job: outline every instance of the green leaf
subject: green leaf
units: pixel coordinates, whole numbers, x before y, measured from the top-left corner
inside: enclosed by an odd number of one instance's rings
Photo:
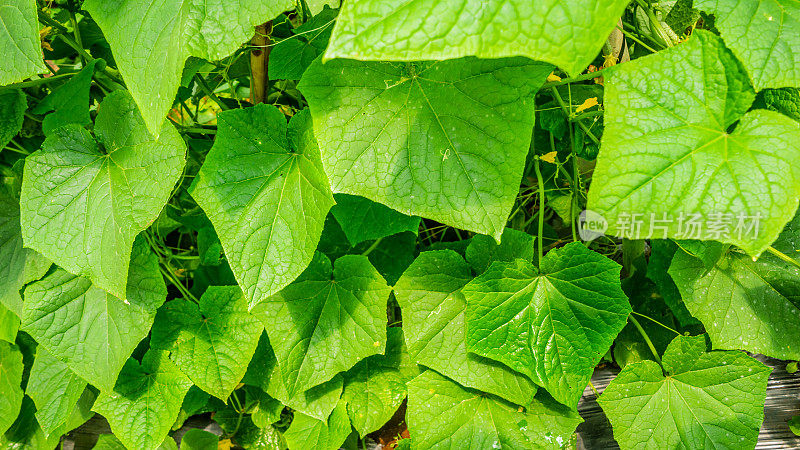
[[[109,391],[113,388],[119,372],[139,342],[147,336],[159,306],[164,302],[167,293],[157,258],[143,239],[137,239],[133,247],[128,282],[130,293],[127,301],[115,297],[94,285],[86,278],[75,276],[61,269],[57,269],[40,281],[26,287],[22,326],[38,343],[55,357],[66,363],[74,373],[103,391]]]
[[[597,364],[626,323],[631,307],[620,285],[620,265],[577,242],[546,253],[539,270],[529,262],[518,259],[513,262],[495,262],[486,272],[469,283],[462,290],[466,300],[466,337],[468,350],[503,363],[528,376],[537,384],[543,387],[559,402],[575,407]]]
[[[762,108],[781,113],[797,121],[800,121],[800,89],[794,88],[781,88],[779,89],[766,89],[759,92],[754,105],[755,108]]]
[[[94,410],[103,415],[108,421],[113,432],[127,448],[145,450],[158,448],[167,435],[178,414],[183,399],[192,384],[169,359],[165,353],[150,349],[143,358],[141,364],[132,358],[127,361],[113,392],[102,392],[95,403]]]
[[[181,439],[181,450],[217,450],[218,448],[219,437],[211,432],[195,428],[186,432]]]
[[[14,343],[19,329],[20,323],[19,317],[13,312],[0,303],[0,341],[5,341],[10,343]]]
[[[374,355],[361,361],[345,374],[345,384],[341,399],[347,403],[347,413],[354,427],[361,437],[369,433],[378,429],[388,422],[406,397],[406,385],[417,373],[409,360],[403,341],[402,329],[398,327],[390,327],[387,331],[387,346],[385,355]]]
[[[24,92],[20,89],[12,89],[0,91],[0,149],[5,147],[11,140],[15,136],[19,133],[22,128],[24,117],[24,113],[27,108],[27,98]]]
[[[663,356],[664,371],[653,361],[643,361],[626,366],[599,397],[598,401],[612,424],[615,438],[622,449],[636,448],[753,448],[758,438],[758,432],[764,417],[763,408],[770,368],[741,352],[717,352],[705,353],[705,340],[704,336],[690,337],[679,336],[669,346]]]
[[[5,433],[15,420],[21,408],[23,397],[23,393],[21,385],[23,370],[23,361],[22,354],[16,346],[10,343],[4,342],[0,342],[0,434]]]
[[[800,436],[800,415],[797,415],[788,420],[788,424],[790,429],[795,435]]]
[[[740,65],[716,36],[698,29],[689,40],[680,45],[620,66],[606,82],[603,144],[588,197],[588,208],[604,216],[608,222],[609,234],[628,238],[646,238],[710,239],[738,245],[754,257],[764,251],[777,236],[789,218],[786,213],[796,211],[800,194],[800,124],[780,114],[762,110],[747,112],[755,96]]]
[[[122,299],[126,298],[127,275],[131,249],[135,237],[158,217],[182,171],[186,149],[182,138],[170,124],[164,124],[160,139],[154,140],[147,131],[130,96],[124,91],[114,91],[100,104],[94,130],[97,141],[89,131],[76,125],[69,125],[53,130],[40,149],[26,158],[21,198],[21,218],[23,239],[26,247],[35,249],[69,272],[88,277],[97,286]]]
[[[38,423],[35,416],[36,408],[30,397],[24,397],[19,415],[13,425],[4,435],[0,436],[0,447],[7,449],[24,449],[39,450],[56,448],[59,443],[61,436],[79,427],[95,414],[90,410],[96,396],[92,391],[86,390],[74,407],[71,414],[66,423],[60,426],[49,435],[45,435]]]
[[[250,308],[279,291],[295,279],[311,261],[323,228],[325,217],[334,202],[320,159],[317,145],[312,132],[310,116],[306,111],[296,114],[287,126],[284,115],[275,107],[263,104],[252,108],[221,113],[218,117],[219,127],[215,143],[190,191],[192,195],[207,214],[218,233],[232,269],[248,300]]]
[[[148,129],[155,134],[163,131],[162,125],[180,85],[185,61],[190,56],[211,60],[218,60],[231,54],[243,43],[254,35],[254,26],[272,19],[285,10],[294,8],[294,0],[242,0],[221,2],[134,0],[125,0],[111,3],[104,0],[87,0],[83,5],[103,31],[114,53],[114,58],[129,90],[143,114]]]
[[[39,34],[39,26],[37,16],[37,6],[35,0],[4,0],[0,7],[0,49],[4,61],[0,69],[0,86],[18,82],[37,74],[47,72],[43,59]]]
[[[532,132],[534,113],[533,95],[543,83],[552,67],[523,58],[492,60],[466,58],[452,61],[399,63],[335,60],[324,64],[318,59],[308,68],[299,85],[311,108],[324,165],[334,192],[364,196],[405,214],[430,218],[451,226],[494,236],[499,240],[518,191]]]
[[[478,274],[485,272],[494,261],[512,261],[517,258],[531,261],[534,256],[534,237],[524,232],[516,230],[507,227],[503,232],[502,238],[499,244],[489,236],[483,235],[475,235],[468,246],[465,255],[473,270]]]
[[[352,430],[346,408],[346,404],[342,399],[326,421],[317,419],[301,414],[296,414],[289,428],[284,435],[290,449],[338,450]]]
[[[408,216],[398,212],[380,203],[375,202],[363,197],[344,194],[335,195],[336,205],[332,207],[330,212],[337,220],[351,245],[355,246],[362,242],[381,238],[407,231],[417,234],[421,221],[419,217]]]
[[[488,395],[466,389],[432,371],[427,371],[408,383],[409,397],[407,419],[410,433],[413,437],[412,448],[417,449],[461,448],[484,449],[494,448],[513,449],[548,448],[559,449],[571,439],[575,429],[582,421],[578,414],[562,406],[536,400],[525,410]]]
[[[45,134],[49,134],[53,129],[72,123],[83,126],[91,124],[91,118],[89,113],[90,99],[90,89],[94,72],[99,62],[102,68],[105,63],[101,60],[94,60],[89,62],[81,71],[74,75],[63,85],[55,89],[31,111],[36,114],[44,114],[54,111],[46,116],[43,121],[42,128]]]
[[[393,285],[399,279],[402,274],[411,264],[414,260],[417,250],[417,246],[418,236],[414,233],[408,231],[385,237],[368,244],[364,243],[351,250],[351,253],[359,253],[367,255],[371,263],[385,279],[388,285]],[[360,251],[362,248],[366,248],[366,250]]]
[[[461,290],[472,278],[469,266],[460,255],[450,250],[422,252],[395,285],[395,295],[401,307],[403,316],[403,327],[410,357],[412,361],[430,368],[468,387],[488,392],[520,405],[527,405],[534,398],[537,388],[529,378],[495,361],[467,352],[465,313],[468,305]]]
[[[689,311],[703,323],[715,349],[733,350],[740,349],[784,359],[800,359],[800,329],[796,326],[800,321],[800,282],[797,267],[769,254],[762,255],[757,261],[734,249],[729,249],[709,268],[700,259],[683,251],[676,252],[669,270],[679,290]],[[794,254],[800,247],[795,247]]]
[[[23,247],[23,239],[21,234],[19,201],[0,189],[0,304],[17,315],[21,315],[22,309],[22,299],[19,292],[25,284],[40,278],[45,274],[51,265],[50,261],[35,251]]]
[[[337,374],[347,370],[366,357],[384,352],[386,344],[386,306],[391,290],[365,256],[347,255],[337,259],[333,270],[327,256],[317,253],[306,271],[293,283],[274,296],[267,299],[255,311],[263,323],[279,361],[287,392],[292,396],[330,380]]]
[[[243,382],[250,385],[259,387],[270,396],[294,410],[321,420],[326,420],[336,406],[341,395],[343,386],[343,377],[339,375],[335,376],[332,380],[305,391],[290,395],[287,389],[276,358],[265,332],[263,333],[254,356],[249,365],[246,373]]]
[[[404,2],[385,0],[364,0],[357,2],[344,2],[325,59],[342,58],[373,60],[407,60],[448,59],[466,56],[475,56],[487,59],[514,56],[524,56],[559,66],[571,74],[577,74],[593,61],[628,3],[624,0],[545,0],[534,2],[522,0],[491,0],[470,3],[459,0],[411,0]]]
[[[44,433],[49,436],[60,426],[66,423],[87,386],[86,382],[71,371],[67,365],[50,354],[44,347],[40,346],[33,364],[25,393],[33,400],[36,406],[36,418]]]
[[[693,317],[686,307],[678,289],[674,282],[668,273],[668,270],[675,253],[679,251],[679,247],[674,241],[667,239],[652,239],[650,242],[651,252],[647,268],[647,278],[653,281],[658,288],[658,292],[675,317],[682,326],[687,326],[694,325],[698,323],[697,319]]]
[[[197,304],[191,301],[178,299],[165,304],[157,314],[151,337],[151,347],[171,350],[170,358],[197,386],[225,402],[245,374],[249,362],[253,356],[263,327],[257,318],[248,312],[246,302],[239,286],[212,286],[207,289]]]
[[[280,79],[295,80],[300,79],[307,68],[316,58],[324,52],[329,40],[338,11],[327,7],[321,8],[321,12],[311,19],[293,30],[294,35],[279,42],[273,47],[269,56],[268,67],[268,73],[271,80]]]
[[[745,66],[756,89],[788,87],[800,87],[800,70],[795,63],[800,55],[800,6],[795,0],[771,0],[742,2],[737,0],[695,0],[694,7],[715,16],[715,24],[726,44]],[[749,39],[741,39],[746,35]],[[751,31],[758,30],[757,34]]]

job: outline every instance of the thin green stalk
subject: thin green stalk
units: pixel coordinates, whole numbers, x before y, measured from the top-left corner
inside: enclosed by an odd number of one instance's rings
[[[604,112],[603,110],[594,110],[596,111],[592,111],[580,114],[573,117],[570,117],[567,119],[573,122],[579,121],[583,119],[597,116],[601,116],[605,113]]]
[[[648,346],[654,357],[656,361],[659,365],[663,365],[661,359],[652,341],[646,333],[641,324],[637,321],[634,316],[630,314],[628,318],[631,322],[637,329],[642,336]]]
[[[559,93],[557,89],[554,86],[551,90],[557,102],[568,119],[572,117],[571,108],[566,105]],[[584,123],[579,120],[574,121],[595,144],[599,145],[600,143],[599,139],[592,133]],[[570,133],[571,140],[573,133]]]
[[[596,71],[561,80],[557,81],[548,82],[543,85],[543,89],[545,88],[549,88],[572,83],[594,79],[602,76],[605,69],[601,69]]]
[[[362,254],[363,256],[367,256],[378,247],[383,239],[383,237],[376,239]]]
[[[678,335],[681,335],[682,333],[666,325],[655,319],[643,314],[639,313],[635,311],[632,311],[632,314],[634,314],[643,318],[647,319],[652,322]]]
[[[595,387],[591,381],[590,380],[589,385],[590,387],[594,394],[595,394],[596,398],[599,398],[600,395],[598,391]]]
[[[197,81],[198,85],[205,94],[210,98],[216,102],[223,111],[230,108],[222,102],[216,95],[210,87],[202,77],[203,76],[195,75],[195,80]]]
[[[784,261],[793,265],[800,268],[800,262],[799,262],[780,251],[771,246],[767,248],[770,253]]]
[[[543,258],[543,235],[544,217],[543,213],[545,204],[545,198],[543,177],[540,168],[540,161],[538,156],[535,157],[534,166],[535,172],[537,176],[539,204],[538,214],[539,214],[538,226],[537,245],[538,261],[540,268]]]
[[[40,78],[33,80],[26,81],[4,86],[0,87],[0,90],[8,89],[25,88],[34,87],[42,85],[72,77],[75,73],[65,73],[51,76],[46,78]]]
[[[653,53],[656,53],[657,51],[648,45],[628,31],[624,30],[624,28],[617,25],[617,29],[621,31],[624,35]]]

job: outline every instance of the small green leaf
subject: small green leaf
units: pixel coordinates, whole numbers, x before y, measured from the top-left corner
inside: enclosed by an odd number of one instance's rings
[[[91,118],[89,113],[90,97],[90,89],[93,75],[98,63],[105,64],[100,60],[92,60],[81,71],[74,75],[63,85],[55,89],[31,111],[36,114],[44,114],[55,111],[44,118],[42,128],[45,134],[49,134],[54,129],[72,123],[83,126],[91,123]]]
[[[164,352],[150,350],[143,358],[141,364],[133,359],[127,360],[113,391],[102,392],[95,403],[94,410],[103,415],[109,422],[111,429],[127,448],[147,450],[158,448],[167,435],[179,412],[183,398],[192,384],[169,359]]]
[[[664,371],[655,362],[645,361],[627,365],[604,391],[598,401],[611,422],[616,440],[622,449],[642,448],[754,448],[763,418],[763,408],[770,368],[741,352],[717,352],[705,353],[705,340],[704,336],[690,337],[678,336],[668,347],[663,357]]]
[[[465,386],[488,392],[520,405],[527,405],[534,398],[537,388],[529,378],[495,361],[467,352],[465,313],[467,305],[461,290],[472,278],[469,266],[460,255],[450,250],[422,252],[395,285],[395,295],[401,307],[403,316],[403,327],[411,361],[433,369]]]
[[[22,299],[19,292],[27,283],[37,280],[45,274],[51,265],[50,261],[35,251],[23,247],[23,239],[21,234],[19,201],[0,189],[0,304],[18,316],[22,314]]]
[[[333,270],[327,256],[317,253],[306,271],[293,283],[274,296],[265,300],[256,311],[264,325],[281,366],[282,375],[288,392],[292,396],[330,380],[337,374],[348,370],[361,360],[371,355],[383,354],[386,344],[386,305],[391,290],[365,256],[347,255],[338,259]]]
[[[788,87],[800,87],[800,70],[795,62],[800,55],[800,5],[794,0],[771,0],[742,2],[737,0],[695,0],[694,7],[715,16],[714,25],[719,31],[726,44],[745,66],[756,89]],[[750,37],[746,40],[741,37],[746,35]],[[758,29],[757,33],[751,32]]]
[[[495,262],[486,272],[469,283],[461,290],[466,299],[466,334],[468,350],[503,363],[528,376],[537,384],[545,388],[559,402],[575,407],[597,364],[626,323],[631,307],[620,285],[620,265],[576,242],[546,253],[539,270],[529,262],[518,259],[513,262]]]
[[[200,429],[194,428],[185,433],[181,439],[181,450],[217,450],[218,448],[219,437],[211,432]]]
[[[789,418],[788,424],[790,429],[795,435],[800,436],[800,415],[797,415],[790,419]]]
[[[163,131],[162,125],[177,93],[186,59],[192,56],[209,60],[218,60],[231,54],[244,42],[254,35],[254,26],[272,19],[285,10],[293,9],[294,0],[243,0],[220,2],[133,0],[110,2],[103,0],[87,0],[83,5],[103,31],[114,53],[114,58],[124,79],[144,117],[144,122],[153,135]]]
[[[289,428],[284,435],[290,449],[305,449],[336,450],[340,448],[351,431],[350,421],[347,414],[345,401],[341,400],[328,419],[324,421],[301,414],[296,414]]]
[[[780,114],[763,110],[747,112],[755,95],[740,65],[718,37],[698,29],[690,39],[680,45],[620,66],[606,82],[604,131],[601,151],[589,193],[588,208],[604,216],[608,223],[608,234],[630,238],[710,239],[737,245],[756,257],[772,243],[797,207],[800,196],[800,124]]]
[[[387,346],[385,355],[373,355],[361,361],[345,374],[345,384],[341,399],[347,403],[347,413],[354,427],[361,437],[369,433],[378,429],[390,419],[406,397],[406,384],[417,374],[408,358],[403,341],[402,328],[392,327],[387,330]]]
[[[5,433],[14,422],[21,408],[23,397],[23,392],[21,386],[23,371],[23,361],[22,354],[16,346],[10,343],[4,342],[0,342],[0,434]]]
[[[133,247],[128,282],[131,292],[126,302],[93,285],[88,279],[73,275],[61,269],[57,269],[43,279],[28,286],[24,293],[25,297],[22,326],[40,345],[48,350],[53,356],[66,363],[74,373],[103,391],[109,391],[113,388],[119,372],[139,342],[147,336],[156,314],[157,308],[164,302],[167,292],[157,258],[143,239],[137,239]]]
[[[67,365],[50,354],[43,346],[39,346],[30,374],[26,390],[26,394],[33,400],[36,406],[36,419],[45,434],[49,436],[60,426],[66,423],[87,386],[86,382],[71,371]]]
[[[25,110],[27,109],[27,98],[24,92],[20,89],[12,89],[0,91],[0,149],[4,148],[11,140],[15,136],[20,132],[23,124]]]
[[[796,324],[800,322],[800,284],[797,267],[769,254],[762,255],[757,261],[735,249],[730,248],[710,266],[706,266],[702,260],[684,251],[678,251],[673,258],[669,271],[679,290],[689,311],[702,322],[711,339],[714,348],[728,350],[741,349],[783,359],[800,359],[800,330]],[[790,252],[796,254],[799,247]]]
[[[512,261],[519,258],[530,262],[534,256],[534,237],[524,232],[516,230],[507,227],[503,232],[501,240],[499,244],[489,236],[483,235],[475,235],[467,248],[465,255],[467,260],[476,274],[480,274],[486,271],[493,261]]]
[[[271,80],[280,79],[295,80],[300,79],[305,71],[312,62],[325,51],[331,34],[338,10],[325,7],[311,19],[293,30],[294,35],[279,42],[273,47],[269,56],[268,67],[268,73]]]
[[[170,358],[198,387],[224,401],[228,398],[242,378],[255,351],[263,326],[258,319],[247,311],[247,304],[239,286],[212,286],[207,289],[197,304],[187,300],[177,299],[166,304],[158,311],[152,332],[151,347],[171,350]],[[167,335],[174,336],[175,340],[169,339]]]
[[[624,0],[544,0],[533,2],[522,0],[487,0],[473,3],[460,0],[412,0],[401,2],[386,0],[363,0],[356,2],[345,2],[336,24],[331,42],[325,55],[326,59],[343,58],[370,60],[405,60],[448,59],[466,56],[475,56],[487,59],[520,55],[558,65],[571,74],[578,74],[595,58],[628,3]]]
[[[524,410],[492,396],[469,390],[432,371],[427,371],[408,383],[409,396],[407,421],[412,438],[412,449],[442,449],[463,448],[486,449],[494,448],[513,449],[547,448],[560,449],[571,439],[575,429],[582,421],[578,414],[560,405],[535,401]]]
[[[0,50],[5,62],[0,67],[0,85],[4,85],[18,82],[37,74],[48,72],[44,64],[39,35],[39,26],[37,16],[37,6],[35,0],[4,0],[0,7]]]
[[[344,194],[335,195],[336,205],[332,207],[330,212],[337,220],[351,245],[355,246],[362,242],[381,238],[407,231],[417,234],[421,221],[419,217],[408,216],[398,212],[380,203],[375,202],[363,197]]]
[[[317,145],[312,132],[310,116],[306,111],[296,114],[287,126],[285,117],[276,107],[262,104],[252,108],[227,112],[219,114],[219,133],[202,169],[189,191],[207,214],[218,233],[232,269],[244,291],[251,308],[282,289],[296,278],[311,261],[323,228],[325,217],[334,202],[320,159]]]
[[[126,284],[131,247],[136,236],[155,220],[166,203],[175,184],[181,176],[186,148],[182,138],[170,124],[164,124],[160,139],[154,140],[147,131],[134,103],[126,91],[114,91],[100,104],[94,130],[95,136],[85,129],[73,124],[53,130],[40,149],[26,158],[21,197],[21,218],[23,239],[26,247],[35,249],[69,272],[88,277],[97,286],[122,299],[126,299]]]
[[[543,83],[552,66],[522,58],[491,60],[465,58],[449,61],[401,63],[375,62],[369,63],[347,60],[315,61],[305,73],[298,87],[309,102],[324,165],[334,192],[364,196],[405,214],[430,218],[451,226],[490,235],[499,240],[518,191],[532,132],[534,113],[533,95]]]

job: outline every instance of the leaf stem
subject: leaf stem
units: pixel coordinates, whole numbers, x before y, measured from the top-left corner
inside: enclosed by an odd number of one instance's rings
[[[206,82],[199,74],[195,74],[195,80],[197,81],[198,85],[203,92],[210,98],[217,103],[222,111],[231,109],[221,101]]]
[[[537,176],[538,190],[538,201],[539,205],[538,212],[538,227],[537,244],[538,262],[540,268],[543,257],[543,237],[544,215],[545,197],[543,177],[540,168],[540,160],[538,156],[535,156],[534,167]]]
[[[571,108],[566,105],[557,89],[553,86],[551,90],[555,99],[568,119],[570,119],[573,117],[572,113]],[[600,141],[588,128],[584,123],[579,120],[574,120],[582,130],[595,144],[600,145]],[[570,138],[573,139],[573,133],[570,133]],[[574,122],[571,119],[570,123]]]
[[[778,250],[771,246],[767,248],[768,253],[769,252],[780,259],[797,267],[800,267],[800,262],[790,257],[784,253]]]
[[[376,239],[362,254],[362,256],[367,256],[378,247],[383,239],[383,237]]]
[[[631,322],[637,329],[642,336],[648,346],[656,361],[662,367],[662,361],[653,343],[637,319],[630,314],[628,318]]]
[[[632,311],[632,314],[639,316],[657,324],[666,329],[678,335],[682,335],[683,334],[674,329],[664,324],[653,318],[635,311]]]
[[[574,77],[569,78],[558,81],[554,81],[545,83],[542,87],[542,89],[556,87],[556,86],[594,79],[602,76],[605,69],[601,69],[596,71],[578,75]]]

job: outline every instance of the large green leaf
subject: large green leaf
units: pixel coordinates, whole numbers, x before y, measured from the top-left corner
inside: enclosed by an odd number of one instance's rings
[[[797,325],[800,321],[800,280],[797,267],[770,254],[763,255],[756,261],[734,248],[729,248],[708,267],[700,258],[683,251],[678,251],[673,258],[669,271],[677,286],[689,311],[702,322],[711,339],[714,348],[728,350],[741,349],[783,359],[800,359],[800,329]],[[783,236],[789,234],[796,240],[800,234],[792,231],[791,222]],[[799,247],[796,243],[790,254],[796,254]],[[796,216],[795,226],[800,222]]]
[[[341,399],[347,403],[347,413],[354,427],[361,437],[369,433],[378,429],[389,421],[406,397],[406,383],[419,373],[410,361],[404,345],[402,328],[390,327],[387,331],[386,355],[373,355],[361,361],[345,374],[345,383]]]
[[[113,388],[119,372],[137,345],[148,333],[155,317],[157,308],[164,302],[167,292],[156,255],[152,253],[145,240],[140,238],[134,243],[128,279],[130,294],[127,301],[115,297],[94,285],[86,278],[75,276],[59,268],[40,281],[28,286],[24,292],[25,299],[21,326],[43,347],[55,357],[66,363],[74,373],[105,392]]]
[[[465,313],[467,305],[461,289],[473,278],[469,266],[460,255],[451,250],[422,252],[395,285],[395,295],[403,313],[403,327],[410,357],[412,361],[433,369],[465,386],[488,392],[520,405],[526,405],[533,399],[537,388],[529,378],[495,361],[467,352]]]
[[[87,0],[83,5],[104,32],[114,53],[114,57],[128,88],[144,116],[144,122],[152,133],[157,134],[163,131],[162,125],[180,85],[185,61],[190,56],[211,60],[220,59],[232,53],[244,42],[254,35],[254,26],[272,19],[283,11],[294,6],[294,0],[240,0],[211,2],[196,0],[124,0],[113,2],[102,0]]]
[[[141,363],[132,358],[127,361],[116,385],[113,391],[101,393],[96,402],[93,409],[104,416],[109,422],[111,429],[127,448],[149,450],[158,448],[165,439],[179,412],[183,398],[191,386],[191,382],[170,360],[164,352],[150,350],[144,356]]]
[[[19,316],[22,311],[22,299],[19,292],[25,284],[40,278],[45,274],[51,265],[50,261],[33,250],[24,248],[20,222],[20,208],[18,200],[0,189],[0,304]]]
[[[39,73],[47,72],[43,59],[39,34],[39,26],[37,16],[37,6],[35,0],[4,0],[0,5],[0,52],[3,56],[4,60],[0,68],[0,86],[21,81]]]
[[[248,364],[255,352],[263,326],[256,317],[248,313],[246,301],[239,286],[213,286],[208,288],[197,303],[181,299],[172,301],[164,305],[157,314],[151,337],[151,347],[171,350],[171,360],[199,387],[225,402],[245,374]]]
[[[0,90],[0,148],[4,148],[10,141],[15,136],[19,133],[22,127],[24,118],[24,114],[27,107],[27,98],[24,92],[20,89]]]
[[[465,257],[474,271],[478,274],[485,272],[493,261],[512,261],[517,258],[529,261],[533,259],[535,250],[534,243],[534,237],[524,232],[516,230],[510,228],[506,228],[503,233],[501,241],[499,244],[489,236],[483,235],[478,235],[474,236],[465,251]]]
[[[344,194],[336,194],[335,199],[337,204],[331,208],[331,213],[336,219],[350,244],[355,246],[362,242],[381,238],[407,231],[417,234],[421,221],[419,217],[408,216],[400,213],[380,203],[375,202],[363,197]]]
[[[712,239],[737,245],[752,255],[758,255],[768,247],[797,208],[800,195],[800,124],[772,111],[758,110],[747,113],[755,95],[739,64],[716,36],[698,29],[684,44],[620,66],[606,82],[603,143],[589,193],[588,208],[606,217],[610,234],[630,238],[645,238]]]
[[[469,390],[432,371],[426,371],[408,384],[409,397],[407,421],[412,438],[412,449],[448,449],[457,448],[480,449],[500,448],[505,449],[559,449],[565,446],[582,420],[578,414],[563,406],[536,400],[524,410],[492,396]]]
[[[303,414],[296,414],[289,428],[285,433],[285,437],[290,449],[304,449],[335,450],[339,449],[351,431],[351,425],[347,414],[345,401],[341,400],[328,419],[323,421]]]
[[[73,373],[65,363],[57,359],[41,346],[37,349],[37,353],[30,373],[30,377],[26,389],[26,393],[34,402],[36,406],[36,418],[45,435],[51,435],[57,428],[66,423],[88,384],[85,381]]]
[[[715,24],[726,44],[744,64],[756,89],[787,87],[800,87],[800,69],[797,64],[800,54],[800,4],[795,0],[760,0],[756,1],[724,0],[695,0],[694,7],[715,16]]]
[[[484,273],[465,286],[462,291],[466,299],[467,350],[503,363],[528,376],[537,384],[545,388],[559,402],[575,407],[597,364],[626,323],[631,307],[620,285],[620,265],[576,242],[547,253],[538,269],[529,262],[519,259],[512,262],[496,262]]]
[[[364,256],[348,255],[337,259],[333,270],[329,258],[317,253],[306,271],[293,283],[274,296],[267,299],[254,311],[263,322],[280,365],[283,379],[287,392],[291,396],[331,380],[337,374],[347,370],[366,357],[384,352],[386,344],[386,308],[390,290],[385,281]]]
[[[299,87],[310,105],[324,165],[334,192],[364,196],[406,214],[427,217],[452,226],[491,235],[499,240],[517,194],[530,142],[534,116],[533,97],[552,67],[523,58],[492,60],[465,58],[451,61],[398,63],[339,60],[327,62],[315,61],[305,73]]]
[[[36,408],[30,397],[24,396],[19,415],[14,423],[5,434],[0,436],[0,448],[19,450],[35,450],[52,449],[57,447],[62,436],[72,430],[77,428],[94,416],[91,407],[96,397],[92,391],[86,390],[74,407],[66,423],[56,428],[50,435],[46,435],[39,425],[35,416]]]
[[[622,449],[637,448],[753,448],[758,438],[758,432],[764,417],[763,409],[770,368],[741,352],[717,352],[705,353],[705,338],[679,336],[669,346],[663,356],[663,370],[654,361],[644,361],[627,365],[605,390],[598,400],[612,424],[615,438]]]
[[[26,158],[21,197],[21,224],[25,246],[38,251],[69,272],[88,277],[97,286],[125,300],[131,247],[136,236],[156,219],[181,175],[186,151],[184,141],[172,125],[164,124],[160,139],[154,140],[146,129],[133,101],[126,91],[115,91],[100,104],[94,129],[95,139],[89,131],[76,125],[69,125],[53,130],[39,150]]]
[[[306,111],[295,115],[287,126],[284,115],[275,107],[263,104],[252,108],[219,114],[219,133],[205,163],[189,191],[207,214],[218,233],[232,269],[244,291],[251,307],[279,291],[296,278],[311,261],[322,231],[326,214],[334,203],[312,131],[310,116]]]
[[[16,346],[10,343],[4,342],[0,342],[0,434],[4,433],[12,424],[16,418],[21,406],[23,397],[23,392],[21,386],[23,371],[23,361],[22,354]]]
[[[557,65],[573,75],[579,73],[596,57],[627,4],[628,0],[489,0],[478,2],[463,0],[410,0],[403,2],[388,0],[345,1],[325,57],[370,60],[410,60],[443,59],[472,56],[488,59],[513,56],[523,56]]]

